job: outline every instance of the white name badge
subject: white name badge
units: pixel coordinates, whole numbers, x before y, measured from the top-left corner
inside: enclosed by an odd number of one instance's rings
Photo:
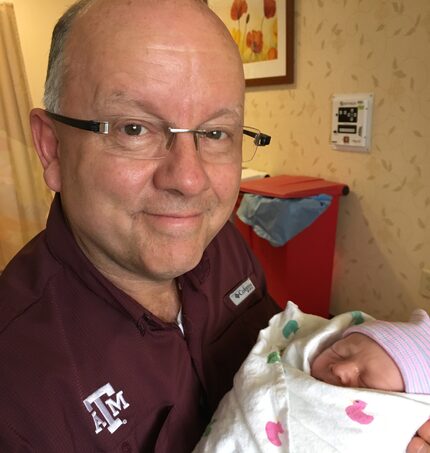
[[[255,287],[251,280],[249,278],[244,282],[232,292],[229,296],[230,300],[237,306],[243,302],[248,296],[254,292],[256,288]]]

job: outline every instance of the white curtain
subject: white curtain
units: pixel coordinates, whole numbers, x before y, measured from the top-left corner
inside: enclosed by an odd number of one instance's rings
[[[0,4],[0,272],[11,258],[25,243],[45,226],[47,212],[52,198],[50,192],[44,183],[40,164],[32,145],[28,117],[31,107],[31,103],[13,7],[11,4]]]

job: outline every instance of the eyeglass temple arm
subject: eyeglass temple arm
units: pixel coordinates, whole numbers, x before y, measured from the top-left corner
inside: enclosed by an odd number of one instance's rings
[[[109,124],[106,122],[99,122],[91,120],[81,120],[64,116],[62,115],[46,111],[46,114],[51,118],[57,121],[62,123],[79,129],[91,131],[97,133],[107,134],[109,130]]]
[[[90,120],[81,120],[64,116],[62,115],[47,111],[46,110],[46,114],[51,118],[57,121],[62,123],[79,129],[91,131],[97,133],[108,134],[109,130],[109,122],[101,122]],[[253,138],[256,146],[264,146],[269,145],[271,140],[271,136],[263,133],[257,133],[243,128],[243,133]],[[192,131],[193,130],[177,129],[173,129],[169,128],[170,131],[175,133],[182,132]]]
[[[253,138],[256,146],[264,146],[269,145],[271,140],[271,136],[268,135],[263,133],[258,133],[245,129],[243,129],[243,134],[247,135]]]

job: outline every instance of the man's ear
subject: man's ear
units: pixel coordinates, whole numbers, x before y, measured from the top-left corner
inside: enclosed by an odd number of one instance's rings
[[[56,192],[61,192],[61,178],[59,156],[59,144],[53,122],[47,115],[43,109],[35,108],[30,113],[30,123],[32,131],[33,140],[36,148],[37,153],[44,169],[44,178],[46,183],[50,189]]]

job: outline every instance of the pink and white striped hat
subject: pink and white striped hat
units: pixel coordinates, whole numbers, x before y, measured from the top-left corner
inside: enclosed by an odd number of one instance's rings
[[[430,394],[430,319],[427,313],[421,309],[415,309],[412,314],[409,322],[367,321],[362,324],[353,326],[349,328],[344,332],[343,337],[353,333],[360,333],[369,337],[379,344],[391,357],[397,365],[402,375],[405,386],[406,393],[421,394]]]

